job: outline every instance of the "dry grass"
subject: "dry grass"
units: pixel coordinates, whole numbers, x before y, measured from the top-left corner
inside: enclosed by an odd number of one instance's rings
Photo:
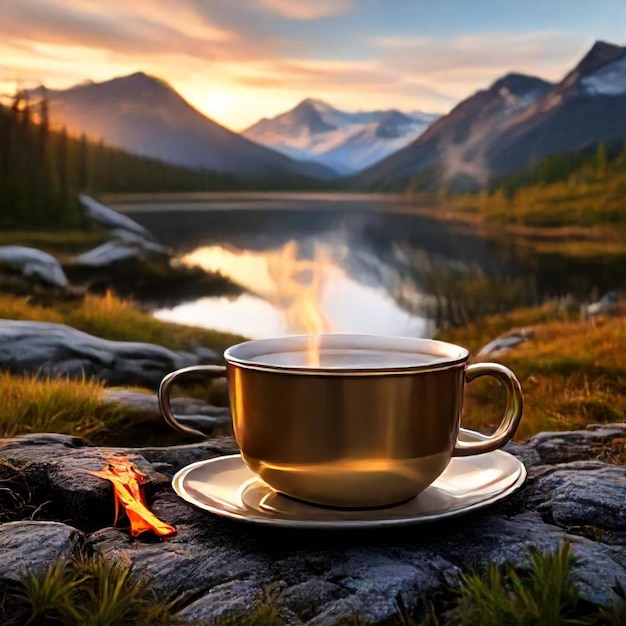
[[[90,625],[95,626],[119,626],[137,624],[163,625],[181,623],[172,616],[177,608],[177,602],[170,598],[159,598],[146,579],[132,575],[130,566],[121,561],[109,561],[99,557],[82,557],[75,559],[60,559],[42,574],[29,573],[23,576],[20,584],[9,592],[0,612],[3,624],[62,624],[68,626]]]
[[[120,418],[120,409],[110,405],[103,405],[101,398],[102,385],[91,381],[75,381],[60,379],[39,379],[29,375],[23,376],[14,376],[6,372],[0,372],[0,437],[9,437],[19,434],[35,432],[59,432],[88,437],[107,429],[107,424]]]
[[[593,321],[550,318],[550,309],[546,307],[539,309],[521,310],[508,314],[484,318],[464,328],[452,329],[441,334],[440,338],[466,346],[475,354],[482,345],[511,329],[532,324],[535,331],[533,338],[503,354],[489,359],[505,364],[515,372],[520,380],[525,398],[524,417],[516,438],[523,440],[538,432],[546,430],[566,430],[580,428],[592,423],[625,421],[626,403],[626,360],[623,355],[626,344],[626,319],[622,317],[603,317]],[[497,401],[499,390],[494,382],[479,380],[468,386],[464,425],[486,432],[499,423],[503,403]]]
[[[103,338],[122,341],[136,341],[153,343],[173,349],[191,349],[200,346],[222,351],[227,347],[245,339],[241,336],[210,330],[162,322],[154,318],[148,313],[142,311],[131,301],[120,298],[109,292],[102,296],[89,294],[82,300],[57,303],[54,308],[34,304],[26,297],[18,297],[7,294],[0,294],[0,319],[47,321],[65,324]]]

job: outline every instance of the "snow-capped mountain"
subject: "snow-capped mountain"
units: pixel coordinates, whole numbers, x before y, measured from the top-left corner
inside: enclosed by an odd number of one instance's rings
[[[299,180],[303,178],[331,178],[336,176],[334,171],[315,163],[295,160],[251,141],[209,119],[191,106],[166,82],[140,72],[99,83],[82,84],[66,90],[46,90],[52,122],[58,125],[64,124],[72,134],[84,133],[89,137],[102,140],[108,145],[121,148],[131,153],[158,159],[173,164],[199,169],[204,169],[271,181]],[[42,93],[43,87],[29,92],[36,97]]]
[[[396,110],[360,112],[347,112],[339,110],[320,100],[306,99],[291,110],[270,119],[264,118],[241,133],[247,138],[297,159],[314,161],[332,168],[340,174],[350,174],[369,166],[403,147],[418,137],[439,116],[419,112],[405,114]]]
[[[357,180],[361,186],[369,188],[403,189],[413,177],[434,187],[443,184],[460,188],[482,186],[494,177],[526,167],[534,161],[553,154],[575,152],[603,143],[626,142],[626,48],[598,41],[577,66],[555,85],[534,77],[509,74],[460,103],[450,113],[433,124],[414,142],[359,174]]]

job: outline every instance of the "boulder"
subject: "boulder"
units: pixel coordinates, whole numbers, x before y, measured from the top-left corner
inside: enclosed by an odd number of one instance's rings
[[[110,236],[115,240],[118,240],[127,244],[136,246],[148,252],[156,254],[170,255],[171,251],[166,247],[152,241],[146,239],[135,233],[116,228],[109,231]]]
[[[161,448],[90,448],[77,438],[59,435],[33,435],[0,440],[0,462],[25,471],[38,498],[50,503],[36,510],[50,521],[63,521],[86,535],[86,546],[106,558],[122,559],[133,566],[134,577],[148,577],[158,596],[173,594],[181,600],[180,623],[211,623],[222,618],[241,621],[258,606],[259,599],[270,597],[282,613],[282,623],[330,626],[348,623],[379,625],[401,623],[398,606],[402,606],[419,621],[433,600],[448,596],[458,588],[461,574],[494,563],[524,567],[530,563],[529,549],[553,552],[565,541],[570,543],[575,556],[574,581],[583,600],[602,605],[624,602],[615,589],[626,587],[626,525],[623,502],[626,468],[597,460],[598,451],[622,445],[626,424],[596,427],[573,433],[542,433],[526,444],[511,444],[507,450],[524,458],[529,472],[527,483],[509,499],[475,513],[433,524],[389,530],[338,531],[274,529],[234,522],[197,509],[175,496],[168,482],[174,472],[187,464],[234,451],[233,439],[210,440],[199,444]],[[107,526],[105,507],[112,506],[109,484],[83,472],[96,467],[111,454],[128,458],[149,475],[148,504],[158,517],[176,526],[178,534],[162,542],[131,538],[125,530]],[[51,549],[49,558],[68,550],[67,531],[58,548]],[[593,444],[589,450],[569,443],[586,439]],[[554,452],[558,445],[568,450],[559,455]],[[33,523],[15,521],[11,527]]]
[[[41,521],[26,521],[0,523],[0,552],[3,556],[0,560],[0,582],[18,582],[25,573],[41,574],[53,563],[60,558],[68,559],[75,555],[84,540],[84,535],[75,528],[59,522]]]
[[[142,226],[130,218],[115,211],[96,201],[92,198],[84,194],[80,194],[79,199],[86,210],[90,218],[102,226],[108,229],[119,229],[136,234],[144,239],[152,239],[151,233]]]
[[[79,266],[83,266],[99,268],[106,267],[112,264],[124,261],[141,259],[145,256],[141,248],[133,244],[129,244],[122,241],[108,241],[93,249],[79,255],[75,257],[74,263]]]
[[[479,357],[489,357],[503,354],[512,348],[534,337],[535,332],[533,328],[529,327],[515,330],[507,333],[493,340],[481,348],[476,355]]]
[[[134,384],[156,388],[165,374],[179,368],[197,364],[201,361],[196,354],[173,351],[155,344],[106,340],[61,324],[29,321],[0,320],[0,368],[18,374],[26,373],[47,376],[60,376],[79,378],[84,376],[105,381],[111,385],[123,385]]]
[[[75,257],[74,262],[75,265],[94,268],[105,268],[116,263],[132,260],[144,260],[155,256],[168,256],[168,252],[166,248],[158,244],[144,240],[141,244],[119,240],[111,240],[95,248]]]
[[[232,432],[232,422],[229,408],[210,405],[200,399],[188,397],[176,397],[171,400],[171,408],[180,422],[192,428],[199,430],[209,436],[222,432]],[[160,424],[164,421],[159,408],[157,396],[153,394],[139,392],[121,388],[105,388],[103,392],[103,401],[120,405],[128,412],[140,412],[144,419],[152,419]]]
[[[25,278],[37,280],[49,285],[62,288],[68,287],[69,283],[67,278],[60,264],[56,258],[49,254],[37,249],[23,246],[14,245],[0,247],[0,264],[4,264],[10,267],[19,269]]]

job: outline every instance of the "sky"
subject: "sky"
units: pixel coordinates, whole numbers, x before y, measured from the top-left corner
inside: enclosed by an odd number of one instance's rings
[[[307,97],[319,98],[339,108],[351,111],[394,108],[404,111],[447,112],[461,100],[512,70],[556,81],[574,66],[597,39],[626,46],[626,0],[0,0],[0,94],[13,94],[16,88],[45,84],[50,88],[65,88],[90,80],[97,82],[141,71],[165,80],[202,113],[233,130],[242,130],[262,118],[280,114]]]

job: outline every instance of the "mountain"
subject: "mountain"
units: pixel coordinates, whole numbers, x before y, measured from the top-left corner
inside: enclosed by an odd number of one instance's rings
[[[332,168],[340,174],[351,174],[380,160],[403,147],[420,135],[438,116],[419,112],[406,114],[393,110],[349,113],[339,110],[320,100],[306,98],[294,108],[271,119],[264,118],[243,132],[245,137],[296,159],[308,159]]]
[[[100,83],[82,84],[63,91],[47,90],[52,123],[65,125],[70,133],[85,133],[88,137],[101,139],[108,145],[121,148],[131,153],[161,160],[171,164],[234,174],[267,180],[290,180],[304,177],[329,178],[336,176],[333,171],[318,164],[297,161],[255,143],[221,126],[194,109],[168,83],[142,73],[134,74]],[[44,89],[40,88],[30,93],[36,96]]]
[[[356,180],[358,185],[369,188],[403,189],[414,179],[421,187],[451,186],[457,188],[476,188],[503,174],[525,168],[534,162],[552,154],[577,152],[600,144],[626,141],[626,48],[598,41],[578,65],[557,84],[551,84],[538,78],[516,74],[509,74],[460,103],[447,115],[441,118],[416,140],[390,157],[360,173]]]

